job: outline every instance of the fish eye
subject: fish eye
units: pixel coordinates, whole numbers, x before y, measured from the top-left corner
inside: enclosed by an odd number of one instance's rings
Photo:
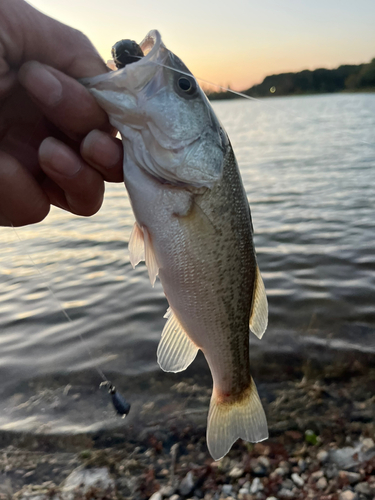
[[[185,94],[189,95],[193,95],[197,89],[197,85],[194,79],[185,76],[181,76],[178,80],[177,84],[180,91],[181,91]]]

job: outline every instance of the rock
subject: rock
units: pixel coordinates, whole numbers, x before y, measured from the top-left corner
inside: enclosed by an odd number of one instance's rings
[[[307,464],[305,460],[301,459],[299,459],[298,462],[298,466],[301,472],[304,472],[306,470],[307,466]]]
[[[20,500],[59,500],[60,497],[56,496],[58,495],[54,495],[52,498],[49,493],[45,494],[43,494],[35,493],[37,494],[29,493],[24,496],[21,497]]]
[[[267,468],[261,464],[257,464],[252,470],[253,475],[257,477],[265,477],[267,474]]]
[[[239,494],[242,495],[246,495],[250,493],[248,488],[246,488],[242,487],[241,489],[240,487]]]
[[[229,476],[233,478],[239,478],[244,475],[244,470],[245,469],[234,466],[230,472],[229,471]]]
[[[354,447],[345,447],[341,449],[331,450],[329,454],[329,459],[340,467],[340,469],[349,469],[362,462],[367,461],[374,457],[375,457],[375,447],[370,447],[373,442],[372,438],[367,438],[363,440],[363,442],[358,444]]]
[[[291,476],[292,479],[295,484],[300,488],[304,486],[304,481],[297,473],[293,473]]]
[[[63,500],[72,500],[77,497],[77,493],[83,496],[89,489],[95,487],[100,488],[109,494],[115,492],[115,481],[110,476],[108,469],[104,467],[102,468],[84,469],[80,467],[72,471],[72,473],[64,480],[61,490]]]
[[[253,481],[250,488],[250,494],[254,494],[258,492],[259,491],[263,490],[263,486],[259,478],[257,476]]]
[[[149,496],[149,500],[162,500],[163,497],[161,493],[159,492],[161,491],[159,491],[155,492],[150,498]]]
[[[266,500],[277,500],[277,498],[275,497],[267,497]]]
[[[175,487],[166,485],[166,486],[161,487],[159,491],[163,497],[170,497],[175,493],[176,489]]]
[[[319,490],[323,490],[327,488],[328,483],[326,478],[323,476],[317,481],[316,486]]]
[[[356,500],[358,499],[358,495],[354,492],[350,490],[345,490],[339,494],[339,500]]]
[[[311,474],[311,478],[315,481],[319,480],[320,478],[324,476],[324,472],[321,470],[317,470],[319,471],[316,471]]]
[[[329,457],[329,453],[325,450],[321,450],[317,455],[317,459],[321,462],[319,463],[324,463],[328,461]]]
[[[339,473],[338,470],[337,466],[334,464],[328,464],[325,466],[324,473],[324,474],[329,480],[334,478],[338,476]]]
[[[189,471],[185,477],[182,480],[179,487],[179,493],[183,496],[187,496],[193,491],[194,487],[194,480],[193,475],[191,471]]]
[[[364,495],[368,495],[368,496],[372,494],[372,490],[368,482],[361,482],[356,485],[354,489],[357,492]]]
[[[228,484],[224,484],[222,487],[222,492],[227,495],[230,495],[232,493],[232,489],[233,489],[232,485]]]
[[[294,484],[292,480],[290,479],[285,479],[282,483],[282,487],[283,489],[287,489],[292,490],[294,488]]]
[[[274,472],[276,472],[274,473],[280,476],[285,476],[288,472],[287,470],[281,467],[277,467],[279,468],[276,468]]]
[[[264,456],[260,456],[258,459],[258,463],[267,469],[270,467],[270,462],[269,458]]]
[[[180,500],[180,496],[176,494],[172,495],[169,499],[170,500]]]
[[[353,484],[358,483],[361,479],[361,474],[354,472],[350,472],[342,470],[342,471],[339,472],[339,477],[346,480],[351,484]]]
[[[290,499],[295,497],[294,493],[289,489],[282,488],[278,493],[279,498],[282,499]]]
[[[375,447],[375,443],[372,438],[366,438],[362,440],[362,451],[363,453],[367,453],[369,451],[374,449]]]

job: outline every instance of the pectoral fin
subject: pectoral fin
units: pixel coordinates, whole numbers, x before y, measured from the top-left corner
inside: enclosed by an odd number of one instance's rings
[[[144,243],[144,237],[143,232],[137,222],[135,222],[130,236],[128,248],[129,248],[130,262],[134,269],[138,263],[145,260]]]
[[[251,331],[260,339],[261,339],[267,327],[268,321],[268,306],[266,294],[264,285],[258,266],[256,268],[256,273],[251,310],[249,326]]]
[[[152,286],[154,286],[156,278],[158,274],[159,268],[152,243],[151,237],[146,227],[143,227],[144,240],[145,256],[145,262],[147,267],[150,280]]]
[[[157,351],[157,360],[160,367],[167,372],[179,372],[184,370],[190,365],[197,355],[198,348],[190,339],[173,312],[171,308],[169,308],[165,316],[168,320],[163,330],[161,339]]]
[[[153,247],[151,237],[146,227],[140,227],[137,222],[135,222],[129,241],[129,247],[130,261],[133,268],[141,261],[145,261],[152,286],[154,286],[155,281],[158,274],[159,268]]]

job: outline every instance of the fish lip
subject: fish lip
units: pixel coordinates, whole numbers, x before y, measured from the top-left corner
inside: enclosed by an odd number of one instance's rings
[[[151,30],[146,36],[140,43],[140,47],[144,53],[147,51],[146,55],[138,61],[132,64],[146,63],[153,58],[154,54],[158,52],[161,46],[163,46],[161,39],[161,33],[157,30]],[[151,46],[150,50],[146,50]]]
[[[145,56],[140,58],[139,60],[127,65],[123,68],[104,73],[93,77],[81,78],[78,81],[87,88],[91,88],[101,82],[109,80],[115,76],[117,77],[122,74],[125,78],[127,74],[133,73],[136,67],[137,71],[141,67],[147,65],[151,62],[155,65],[158,65],[164,61],[168,55],[168,51],[164,45],[159,31],[153,28],[145,37],[140,44],[139,44],[143,52],[147,52]],[[165,49],[165,54],[161,54],[161,59],[158,54],[161,48]]]

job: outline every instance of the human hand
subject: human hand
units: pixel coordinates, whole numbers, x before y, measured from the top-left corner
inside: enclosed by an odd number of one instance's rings
[[[80,215],[92,215],[101,207],[104,191],[104,181],[122,182],[122,150],[120,141],[114,138],[107,116],[89,93],[76,79],[104,73],[108,70],[88,39],[83,34],[44,15],[22,0],[1,0],[0,5],[0,225],[10,225],[19,226],[40,221],[48,214],[51,204]]]

